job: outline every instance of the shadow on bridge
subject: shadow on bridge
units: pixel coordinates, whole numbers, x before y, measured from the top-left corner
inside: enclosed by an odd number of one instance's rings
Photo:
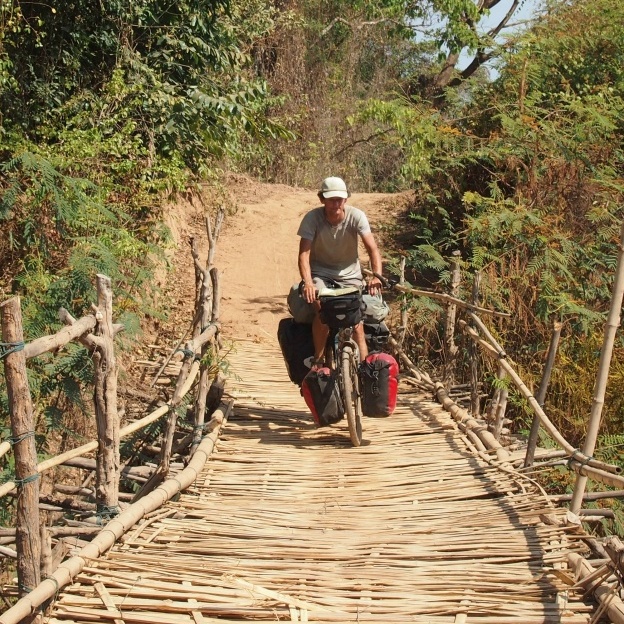
[[[318,498],[342,510],[350,518],[348,535],[335,524],[325,528],[335,534],[338,565],[351,583],[366,586],[378,602],[374,611],[381,618],[384,601],[391,604],[397,594],[411,593],[403,608],[413,615],[433,617],[426,622],[466,621],[442,618],[444,614],[469,614],[469,621],[493,624],[546,622],[551,623],[587,622],[585,615],[576,614],[567,593],[570,581],[562,570],[567,550],[574,548],[575,536],[563,526],[544,522],[556,512],[531,481],[516,471],[490,464],[467,448],[467,442],[441,407],[427,399],[404,400],[390,418],[365,418],[364,435],[369,444],[358,449],[351,447],[345,422],[317,430],[302,400],[301,407],[237,406],[224,436],[230,444],[254,449],[253,456],[266,490],[255,494],[274,509],[300,515],[295,524],[317,513]],[[368,553],[387,552],[385,567],[370,576],[361,562],[363,546]],[[230,511],[237,506],[231,499],[239,496],[241,510],[249,493],[224,489]],[[350,611],[363,599],[360,590],[350,597],[342,595],[341,608]],[[308,550],[299,558],[291,553],[306,574]],[[350,555],[343,546],[357,543]],[[405,573],[397,585],[397,567]],[[285,496],[276,501],[275,491]]]

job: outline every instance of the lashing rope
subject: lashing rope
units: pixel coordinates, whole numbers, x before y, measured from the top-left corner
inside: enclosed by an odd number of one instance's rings
[[[16,352],[23,350],[26,344],[22,341],[23,342],[10,342],[8,343],[0,342],[0,359],[3,359],[9,355]]]

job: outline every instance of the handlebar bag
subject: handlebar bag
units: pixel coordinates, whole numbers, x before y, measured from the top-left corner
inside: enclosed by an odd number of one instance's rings
[[[345,411],[341,396],[338,387],[336,371],[325,367],[310,370],[303,381],[301,389],[304,399],[312,414],[315,424],[319,427],[327,426],[338,422],[343,418]]]
[[[336,296],[320,296],[320,319],[323,323],[331,328],[339,328],[350,327],[359,324],[363,317],[363,304],[361,292],[355,292],[353,293]]]
[[[398,387],[398,377],[399,367],[394,357],[386,353],[371,353],[360,366],[360,376],[362,391],[362,410],[365,415],[371,417],[386,417],[392,414],[396,406]]]

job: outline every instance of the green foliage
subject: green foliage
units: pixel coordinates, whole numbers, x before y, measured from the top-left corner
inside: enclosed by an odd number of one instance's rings
[[[393,190],[403,187],[396,166],[402,159],[393,146],[373,141],[379,131],[374,122],[356,127],[349,123],[349,118],[358,106],[372,98],[384,100],[418,75],[422,63],[429,65],[431,54],[426,44],[414,41],[409,16],[423,14],[418,6],[396,0],[365,0],[354,2],[323,3],[315,0],[300,4],[290,0],[280,4],[281,11],[275,18],[275,30],[253,49],[256,67],[278,97],[271,109],[271,115],[279,119],[301,139],[295,143],[272,142],[268,152],[251,152],[247,165],[258,175],[288,183],[314,185],[330,171],[341,173],[355,188]]]
[[[62,306],[80,318],[95,300],[93,281],[95,273],[104,273],[112,278],[115,290],[116,314],[127,317],[141,310],[145,313],[150,294],[151,262],[159,258],[158,248],[129,229],[128,216],[115,205],[105,205],[102,190],[86,180],[65,175],[39,154],[25,152],[3,165],[4,183],[7,189],[2,198],[4,229],[9,233],[2,250],[13,292],[21,292],[24,333],[27,341],[60,330],[57,311]],[[35,359],[29,366],[29,382],[34,403],[40,415],[40,426],[70,437],[74,435],[66,423],[67,412],[82,413],[86,418],[91,411],[85,403],[83,393],[92,383],[91,357],[83,347],[70,344],[60,354],[53,357],[48,354]],[[45,451],[48,440],[46,436],[37,439],[38,451]],[[8,421],[8,410],[4,399],[0,411],[3,423]]]
[[[482,3],[476,3],[472,0],[431,0],[432,9],[440,16],[441,26],[436,29],[437,37],[440,47],[446,46],[451,53],[458,53],[464,48],[473,51],[483,44],[483,39],[479,37],[477,31],[474,27],[486,13],[482,7]]]
[[[561,429],[572,438],[582,440],[582,426],[591,405],[591,391],[605,316],[609,303],[617,255],[620,224],[624,216],[623,88],[624,46],[624,16],[615,0],[600,0],[595,3],[574,2],[558,3],[548,18],[515,45],[494,84],[475,86],[442,112],[409,98],[367,103],[351,120],[358,127],[374,122],[381,131],[374,140],[399,154],[402,183],[413,185],[417,195],[412,214],[414,244],[407,257],[417,283],[444,283],[448,276],[448,260],[451,250],[460,249],[466,270],[481,272],[481,305],[512,312],[512,322],[495,322],[502,343],[525,373],[530,384],[539,382],[542,354],[549,339],[553,318],[566,323],[547,405]],[[610,394],[605,415],[606,430],[621,428],[621,402],[615,392]],[[616,348],[609,387],[619,387],[622,367],[622,351]],[[510,400],[511,413],[523,414],[523,406]],[[470,284],[464,283],[462,297],[470,298]]]
[[[402,175],[405,180],[414,181],[419,181],[432,174],[436,171],[440,164],[429,157],[432,153],[443,153],[444,133],[437,125],[435,116],[428,114],[423,114],[423,110],[404,99],[390,101],[384,101],[372,100],[367,102],[358,114],[349,119],[350,124],[365,124],[372,122],[378,127],[384,128],[384,134],[380,134],[380,141],[390,141],[401,150]]]
[[[8,0],[0,4],[0,102],[2,149],[0,172],[0,224],[5,235],[0,240],[0,293],[21,293],[26,340],[58,330],[57,309],[62,306],[79,318],[95,299],[92,284],[95,273],[106,273],[113,281],[116,318],[126,323],[126,342],[138,328],[138,317],[149,313],[154,288],[153,271],[168,240],[159,222],[161,207],[170,192],[187,190],[198,176],[209,177],[226,157],[237,162],[246,146],[291,136],[278,121],[266,116],[270,104],[265,81],[254,76],[250,52],[256,41],[272,30],[277,12],[262,0],[186,0],[173,4],[156,0],[119,0],[95,5],[85,0],[51,5]],[[88,413],[82,393],[91,376],[91,362],[84,349],[71,347],[59,358],[40,357],[31,367],[34,399],[43,424],[62,433],[68,411]]]
[[[599,452],[596,454],[600,459],[610,464],[615,464],[624,468],[624,435],[618,432],[599,436],[598,443]]]
[[[0,100],[8,133],[26,132],[32,141],[62,142],[64,155],[75,157],[72,145],[85,147],[90,160],[123,180],[142,178],[161,189],[163,174],[172,173],[170,165],[204,174],[211,162],[226,155],[234,156],[241,137],[248,136],[260,140],[283,135],[283,128],[265,117],[266,84],[245,71],[251,60],[245,48],[272,27],[272,11],[260,2],[229,2],[225,0],[189,0],[172,5],[154,0],[135,2],[120,0],[94,8],[90,2],[80,1],[55,7],[15,2],[1,10],[25,28],[2,29],[9,74],[16,88],[2,93]],[[253,12],[255,20],[242,21]],[[185,182],[178,172],[179,185]]]
[[[510,76],[517,73],[524,66],[537,90],[532,96],[547,99],[552,95],[556,96],[568,92],[581,96],[587,96],[601,92],[606,88],[612,93],[621,93],[624,76],[624,71],[621,62],[624,45],[621,8],[618,3],[611,0],[600,0],[590,3],[577,1],[571,2],[551,2],[549,18],[542,24],[537,26],[531,36],[522,41],[519,48],[520,56],[508,58],[507,68],[503,71]]]

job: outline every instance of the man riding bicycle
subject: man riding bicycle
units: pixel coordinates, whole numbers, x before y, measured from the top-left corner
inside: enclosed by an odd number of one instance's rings
[[[318,291],[330,285],[363,287],[363,277],[358,255],[358,235],[367,250],[373,273],[382,274],[381,256],[367,218],[364,212],[346,203],[350,194],[344,181],[338,177],[327,177],[322,183],[318,195],[322,206],[309,211],[304,217],[297,232],[300,238],[298,265],[302,280],[301,297],[314,308],[312,327],[315,354],[313,365],[322,365],[324,351],[329,329],[319,317],[320,305],[316,297]],[[354,329],[354,340],[358,346],[360,361],[364,360],[368,353],[363,325],[359,323]],[[368,281],[368,294],[375,295],[381,292],[381,282],[376,276]]]

